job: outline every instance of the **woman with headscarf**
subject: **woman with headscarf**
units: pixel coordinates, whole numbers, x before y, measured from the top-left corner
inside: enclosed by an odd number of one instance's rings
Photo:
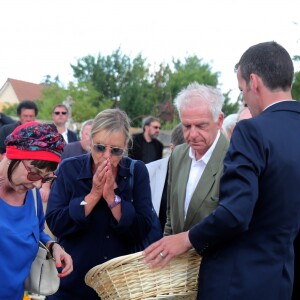
[[[53,254],[56,261],[56,266],[63,268],[58,277],[64,277],[71,273],[73,268],[71,258],[60,245],[51,239],[44,231],[44,224],[45,220],[40,195],[38,190],[43,183],[53,181],[55,177],[54,172],[59,162],[62,151],[65,143],[62,137],[57,131],[54,125],[43,124],[36,122],[29,122],[17,127],[5,140],[6,148],[6,154],[0,163],[0,284],[0,299],[19,300],[23,299],[24,291],[24,282],[30,271],[31,265],[36,256],[39,245],[39,241],[43,242]],[[32,189],[36,189],[36,208]]]
[[[149,177],[145,164],[140,161],[136,161],[132,178],[130,172],[131,158],[124,156],[130,137],[130,125],[128,117],[125,112],[118,109],[105,109],[95,117],[91,131],[91,152],[80,156],[64,159],[60,165],[57,173],[57,177],[51,189],[47,209],[46,218],[49,228],[58,239],[61,244],[72,256],[74,263],[74,271],[68,278],[63,278],[58,292],[48,298],[52,300],[95,300],[99,298],[96,292],[85,284],[85,275],[93,267],[116,257],[132,253],[135,243],[143,240],[150,230],[152,225],[152,207]]]

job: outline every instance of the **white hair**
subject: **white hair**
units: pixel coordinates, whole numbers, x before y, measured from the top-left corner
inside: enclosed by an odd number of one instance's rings
[[[180,118],[181,109],[184,107],[192,107],[199,104],[204,103],[208,104],[210,110],[212,114],[214,121],[218,120],[219,116],[222,112],[222,107],[224,103],[224,97],[221,92],[217,89],[213,87],[205,85],[202,85],[196,82],[192,82],[194,83],[189,84],[186,88],[180,91],[180,92],[174,100],[174,104],[178,111]]]
[[[228,134],[235,126],[237,122],[238,116],[238,114],[236,113],[232,114],[231,114],[226,117],[223,122],[223,127],[222,125],[224,132],[225,130],[225,132],[228,137]]]

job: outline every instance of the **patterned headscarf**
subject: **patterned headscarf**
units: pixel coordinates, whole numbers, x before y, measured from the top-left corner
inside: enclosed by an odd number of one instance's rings
[[[62,135],[58,133],[55,124],[44,124],[37,122],[29,122],[23,124],[19,126],[5,139],[6,149],[6,154],[7,158],[12,159],[22,159],[51,161],[56,162],[60,162],[60,158],[64,147],[66,143],[65,142]]]

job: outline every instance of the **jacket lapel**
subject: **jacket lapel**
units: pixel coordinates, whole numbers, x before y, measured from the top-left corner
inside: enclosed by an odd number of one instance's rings
[[[219,139],[210,159],[207,164],[201,178],[198,183],[191,199],[187,214],[185,223],[184,228],[190,228],[191,224],[195,223],[199,217],[198,213],[202,205],[204,200],[208,197],[212,197],[214,195],[209,195],[210,192],[214,184],[215,184],[216,176],[219,170],[223,165],[224,154],[227,152],[228,142],[224,135],[221,134]]]
[[[178,213],[179,225],[181,230],[180,231],[183,229],[185,221],[184,209],[186,192],[186,188],[189,177],[189,176],[191,165],[192,160],[191,159],[189,156],[189,151],[186,151],[185,156],[183,159],[183,161],[187,161],[189,163],[187,163],[180,169],[182,182],[182,188],[180,189],[180,193],[178,197],[179,201],[178,206],[179,208]]]

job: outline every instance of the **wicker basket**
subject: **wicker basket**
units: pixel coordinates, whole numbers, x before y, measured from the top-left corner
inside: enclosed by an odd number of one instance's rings
[[[102,300],[108,299],[113,300],[121,299],[126,300],[133,299],[137,300],[148,299],[166,299],[171,300],[175,299],[192,300],[196,300],[199,267],[201,259],[194,249],[173,259],[167,266],[162,269],[158,267],[151,269],[143,263],[144,257],[141,252],[136,253],[115,258],[93,268],[86,274],[85,279],[86,284],[94,289]]]

